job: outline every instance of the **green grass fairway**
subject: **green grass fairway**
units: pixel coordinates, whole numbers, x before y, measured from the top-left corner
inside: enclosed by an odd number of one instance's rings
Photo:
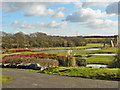
[[[111,69],[107,68],[78,68],[80,67],[75,68],[69,67],[70,68],[64,67],[60,67],[58,68],[49,68],[43,71],[40,71],[41,73],[52,74],[62,75],[74,77],[80,77],[93,79],[97,79],[112,80],[119,80],[120,82],[120,73],[119,75],[120,69],[116,68]]]
[[[99,48],[103,47],[104,44],[102,43],[90,43],[85,46],[72,47],[55,47],[43,48],[34,48],[30,50],[51,50],[64,49],[84,49],[95,48]]]
[[[115,57],[113,56],[104,56],[96,55],[92,55],[92,56],[87,58],[86,61],[87,59],[87,64],[107,64],[107,65],[114,61]]]
[[[116,53],[117,52],[117,48],[115,47],[110,47],[108,48],[102,48],[101,50],[87,51],[83,51],[81,50],[77,51],[73,51],[73,53],[75,53],[77,55],[86,55],[96,53]],[[56,52],[57,54],[63,56],[67,55],[67,52]]]
[[[103,48],[100,50],[96,50],[89,52],[92,53],[116,53],[118,48],[116,47],[110,47],[108,48]]]
[[[116,47],[111,48],[113,47],[103,48],[102,49],[103,45],[105,44],[101,43],[90,43],[85,46],[71,47],[57,47],[43,48],[33,48],[30,50],[50,50],[63,49],[83,49],[96,48],[97,47],[98,48],[102,48],[101,50],[87,51],[74,51],[72,52],[78,55],[86,55],[87,53],[87,55],[91,53],[116,53],[117,49]],[[2,53],[2,57],[6,56],[7,55],[21,54],[28,54],[41,53],[45,53],[43,52],[19,52],[17,53],[3,54]],[[66,52],[53,52],[56,53],[59,55],[64,56],[68,53]]]

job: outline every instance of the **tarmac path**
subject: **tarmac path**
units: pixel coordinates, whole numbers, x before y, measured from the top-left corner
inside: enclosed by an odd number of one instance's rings
[[[10,77],[14,78],[15,80],[8,82],[2,85],[3,88],[118,88],[118,82],[116,81],[100,80],[96,80],[83,78],[75,77],[69,77],[65,76],[53,75],[38,73],[30,71],[20,70],[6,69],[2,69],[2,74]]]

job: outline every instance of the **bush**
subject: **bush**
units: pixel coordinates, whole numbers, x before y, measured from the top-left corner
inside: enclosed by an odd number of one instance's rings
[[[87,64],[85,59],[77,58],[76,57],[76,62],[78,66],[86,66],[86,64]]]
[[[64,75],[74,77],[78,77],[87,78],[96,79],[109,80],[113,80],[120,81],[120,74],[119,76],[120,69],[116,68],[112,69],[106,68],[50,68],[46,69],[44,71],[40,71],[40,72],[45,73],[56,74],[60,75]]]
[[[114,62],[108,65],[108,68],[120,68],[120,60],[117,60],[117,58]]]
[[[38,63],[42,66],[49,66],[47,67],[52,66],[56,66],[57,67],[59,63],[58,64],[58,60],[52,59],[44,59],[46,58],[42,59],[44,58],[32,57],[21,57],[15,56],[11,56],[9,57],[5,57],[2,61],[2,63]]]
[[[75,67],[76,66],[76,62],[75,57],[74,57],[70,55],[68,57],[67,55],[66,64],[67,62],[67,67]]]
[[[114,62],[108,65],[109,68],[120,68],[120,47],[119,47],[117,55],[115,58]]]
[[[72,51],[68,51],[68,56],[67,54],[66,61],[67,67],[75,67],[76,66],[76,62],[75,57],[73,57]]]
[[[26,51],[31,52],[35,52],[35,51],[27,49],[9,49],[8,51],[13,53],[18,52],[25,52]]]
[[[59,61],[59,65],[66,66],[67,65],[66,61],[66,57],[64,56],[60,56],[62,57],[58,57],[57,60]]]

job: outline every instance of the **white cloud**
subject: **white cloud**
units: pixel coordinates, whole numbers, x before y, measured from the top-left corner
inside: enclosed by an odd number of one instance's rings
[[[113,0],[88,0],[81,2],[80,0],[76,0],[74,1],[73,1],[75,5],[76,6],[81,8],[81,7],[85,8],[84,7],[96,6],[103,7],[104,6],[105,7],[109,5],[109,4],[113,2]],[[116,0],[116,1],[117,1],[118,0]]]
[[[63,7],[61,7],[55,10],[59,11],[64,11],[66,9]]]
[[[101,12],[101,10],[97,9],[99,10],[94,10],[90,8],[85,8],[87,9],[83,8],[82,9],[73,13],[66,17],[66,21],[73,22],[77,22],[80,26],[84,26],[88,28],[97,29],[103,29],[113,27],[118,25],[118,22],[116,21],[114,21],[107,19],[108,17],[115,16],[115,14],[108,14],[105,12]],[[102,20],[105,19],[106,18],[106,20]]]
[[[7,2],[5,3],[2,4],[3,7],[1,8],[5,10],[5,13],[9,13],[21,10],[23,10],[24,15],[27,16],[42,16],[53,15],[54,14],[54,10],[50,9],[51,8],[47,9],[47,6],[51,5],[54,3],[49,3],[35,2]]]
[[[2,6],[3,6],[3,8],[1,8],[5,10],[5,13],[9,13],[14,12],[21,10],[23,10],[24,17],[25,16],[44,16],[53,15],[55,17],[64,17],[64,13],[62,11],[66,10],[65,9],[64,7],[60,7],[57,9],[46,8],[49,6],[55,4],[55,2],[5,2],[7,3],[4,2]]]
[[[82,8],[81,10],[75,12],[70,15],[69,14],[66,18],[66,21],[73,22],[87,22],[95,20],[97,18],[106,18],[110,16],[114,16],[114,14],[110,15],[106,14],[106,12],[101,12],[101,10],[97,9],[99,10],[94,10],[90,8],[85,8],[87,9]]]
[[[80,23],[78,24],[89,28],[96,29],[100,29],[100,30],[113,27],[117,27],[118,25],[118,21],[114,21],[107,19],[108,20],[96,19],[90,22],[82,23]]]
[[[109,5],[110,3],[115,2],[119,2],[119,0],[87,0],[84,2],[83,3],[82,7],[86,7],[95,6],[99,7],[97,6],[101,7],[105,7]]]
[[[45,6],[44,5],[41,5],[37,6],[32,6],[30,10],[26,10],[24,15],[27,16],[42,16],[53,15],[55,13],[54,10],[50,9],[47,10]]]
[[[55,21],[53,21],[47,25],[48,27],[53,28],[64,28],[67,24],[67,22],[58,23]]]
[[[83,7],[85,7],[96,6],[103,7],[104,6],[105,7],[109,5],[109,2],[84,2],[82,6]]]
[[[50,28],[54,28],[58,29],[65,28],[67,24],[67,22],[58,23],[55,21],[53,21],[47,24],[43,22],[35,23],[30,23],[26,21],[23,22],[15,21],[13,23],[8,26],[11,26],[16,28],[29,29],[37,29]]]
[[[83,4],[81,1],[77,1],[79,2],[74,2],[74,5],[81,8]]]
[[[119,6],[120,3],[116,2],[112,3],[111,4],[107,6],[106,11],[108,14],[113,14],[120,15],[120,10],[117,8],[120,8],[120,4]]]
[[[59,12],[53,15],[52,17],[56,18],[60,17],[64,17],[65,16],[63,12],[59,11]]]

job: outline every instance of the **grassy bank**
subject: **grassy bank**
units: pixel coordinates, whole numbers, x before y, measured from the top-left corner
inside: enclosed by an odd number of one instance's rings
[[[105,56],[95,55],[90,56],[92,57],[88,57],[86,60],[88,65],[89,64],[106,64],[107,65],[113,62],[115,58],[114,56]]]
[[[3,75],[0,75],[0,80],[1,82],[0,83],[2,83],[3,84],[8,82],[14,80],[13,78]],[[1,79],[2,79],[3,80],[1,80]]]
[[[36,50],[34,51],[39,50],[52,50],[65,49],[84,49],[95,48],[99,48],[103,47],[104,44],[102,43],[90,43],[85,46],[71,47],[56,47],[42,48],[31,48],[31,50]]]
[[[116,68],[111,69],[107,68],[98,68],[100,69],[96,68],[74,68],[70,67],[72,68],[62,67],[58,67],[60,68],[49,68],[43,71],[40,71],[41,73],[52,74],[62,75],[74,77],[80,77],[85,78],[96,79],[111,80],[119,80],[120,82],[120,73],[119,75],[120,69]]]
[[[82,50],[74,51],[72,52],[75,53],[77,55],[85,55],[97,53],[116,53],[117,49],[116,47],[111,47],[107,48],[103,48],[100,50],[86,51]],[[62,56],[67,55],[67,52],[54,52],[57,53],[57,54]]]
[[[87,51],[80,50],[76,51],[73,51],[73,53],[75,53],[77,55],[86,55],[94,53],[116,53],[117,49],[116,47],[112,48],[108,47],[110,48],[102,48],[101,50]],[[42,53],[46,53],[44,52],[20,52],[16,53],[4,54],[2,54],[2,57],[9,55],[20,54],[29,54]],[[63,56],[67,55],[67,51],[62,51],[64,52],[53,52],[59,55]],[[50,52],[49,51],[49,53],[50,53]]]
[[[92,53],[116,53],[118,48],[116,47],[110,47],[108,48],[103,48],[100,50],[96,50],[89,52]]]
[[[64,49],[83,49],[96,48],[102,48],[101,50],[87,51],[80,51],[82,50],[77,51],[73,51],[73,53],[75,53],[79,55],[83,55],[91,53],[116,53],[117,49],[116,47],[112,48],[111,47],[105,48],[103,48],[103,46],[105,44],[101,43],[90,43],[85,46],[71,47],[57,47],[43,48],[31,48],[29,49],[37,51],[42,50],[51,50]],[[2,54],[2,58],[3,57],[7,55],[20,54],[30,54],[39,53],[43,53],[41,52],[30,52],[24,51],[26,52],[11,53],[7,54]],[[66,52],[53,52],[56,53],[59,55],[64,56],[68,53]]]

